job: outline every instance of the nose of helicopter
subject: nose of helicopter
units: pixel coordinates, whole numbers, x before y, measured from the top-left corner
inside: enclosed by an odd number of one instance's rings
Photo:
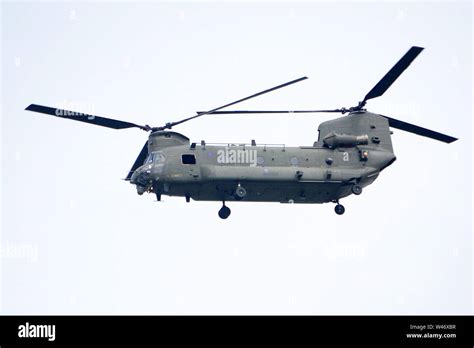
[[[137,193],[140,195],[144,193],[150,185],[151,171],[148,165],[144,165],[136,169],[134,173],[132,175],[130,179],[131,183],[136,185],[137,187]]]

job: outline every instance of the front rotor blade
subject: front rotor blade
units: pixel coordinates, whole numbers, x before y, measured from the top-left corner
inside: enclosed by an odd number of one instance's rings
[[[447,143],[451,143],[459,139],[428,129],[399,120],[383,115],[379,115],[386,118],[389,122],[389,126],[395,128],[402,130],[422,136],[428,137],[433,139]]]
[[[158,127],[161,129],[171,129],[172,127],[204,115],[211,114],[226,107],[231,106],[236,104],[250,99],[270,92],[290,85],[307,79],[307,77],[301,77],[301,78],[273,87],[249,96],[230,103],[213,109],[202,113],[197,115],[192,116],[176,122],[169,123],[162,127]]]
[[[54,116],[68,119],[87,123],[101,126],[116,129],[123,129],[136,127],[144,130],[148,130],[146,126],[141,126],[133,123],[91,115],[78,112],[54,108],[35,104],[30,104],[25,110],[46,114]]]
[[[144,145],[136,160],[133,165],[125,179],[125,180],[129,181],[132,175],[137,168],[144,164],[144,162],[148,154],[148,140]]]
[[[392,68],[372,89],[364,98],[363,103],[370,99],[378,97],[382,95],[404,71],[418,55],[425,48],[413,46],[408,51]]]
[[[332,110],[240,110],[220,111],[216,111],[211,113],[214,114],[271,114],[292,113],[329,113],[336,112],[340,113],[344,110],[338,109],[334,109]],[[199,111],[196,113],[199,115],[204,114],[207,112]]]

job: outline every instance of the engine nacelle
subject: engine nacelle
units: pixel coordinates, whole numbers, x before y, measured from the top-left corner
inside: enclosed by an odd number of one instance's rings
[[[323,143],[328,147],[332,149],[339,147],[354,147],[358,145],[368,145],[368,135],[359,135],[357,136],[353,135],[339,134],[331,132],[323,138]]]

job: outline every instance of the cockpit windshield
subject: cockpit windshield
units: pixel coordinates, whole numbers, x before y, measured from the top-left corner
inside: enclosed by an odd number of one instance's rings
[[[144,163],[145,164],[158,163],[162,163],[165,161],[165,157],[163,153],[160,151],[156,152],[149,153]]]

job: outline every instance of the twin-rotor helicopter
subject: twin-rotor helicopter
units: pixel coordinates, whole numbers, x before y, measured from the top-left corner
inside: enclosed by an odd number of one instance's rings
[[[138,194],[153,193],[160,202],[162,195],[185,197],[186,201],[218,201],[223,203],[217,215],[224,220],[232,213],[225,203],[231,201],[254,202],[307,203],[335,203],[335,212],[341,216],[346,210],[339,200],[352,194],[360,195],[365,187],[373,183],[380,173],[395,161],[391,138],[391,127],[447,143],[454,142],[456,138],[383,115],[369,112],[365,108],[367,101],[382,95],[404,71],[424,48],[412,47],[355,107],[323,110],[221,110],[236,104],[304,80],[305,76],[213,109],[158,127],[154,127],[34,104],[28,105],[27,110],[115,129],[138,128],[151,133],[125,179],[135,186]],[[217,114],[254,114],[259,113],[340,113],[345,116],[321,123],[318,128],[319,136],[312,146],[287,147],[283,145],[272,145],[258,144],[253,140],[248,144],[213,144],[202,141],[198,143],[192,142],[184,135],[170,130],[183,123],[206,115]]]

